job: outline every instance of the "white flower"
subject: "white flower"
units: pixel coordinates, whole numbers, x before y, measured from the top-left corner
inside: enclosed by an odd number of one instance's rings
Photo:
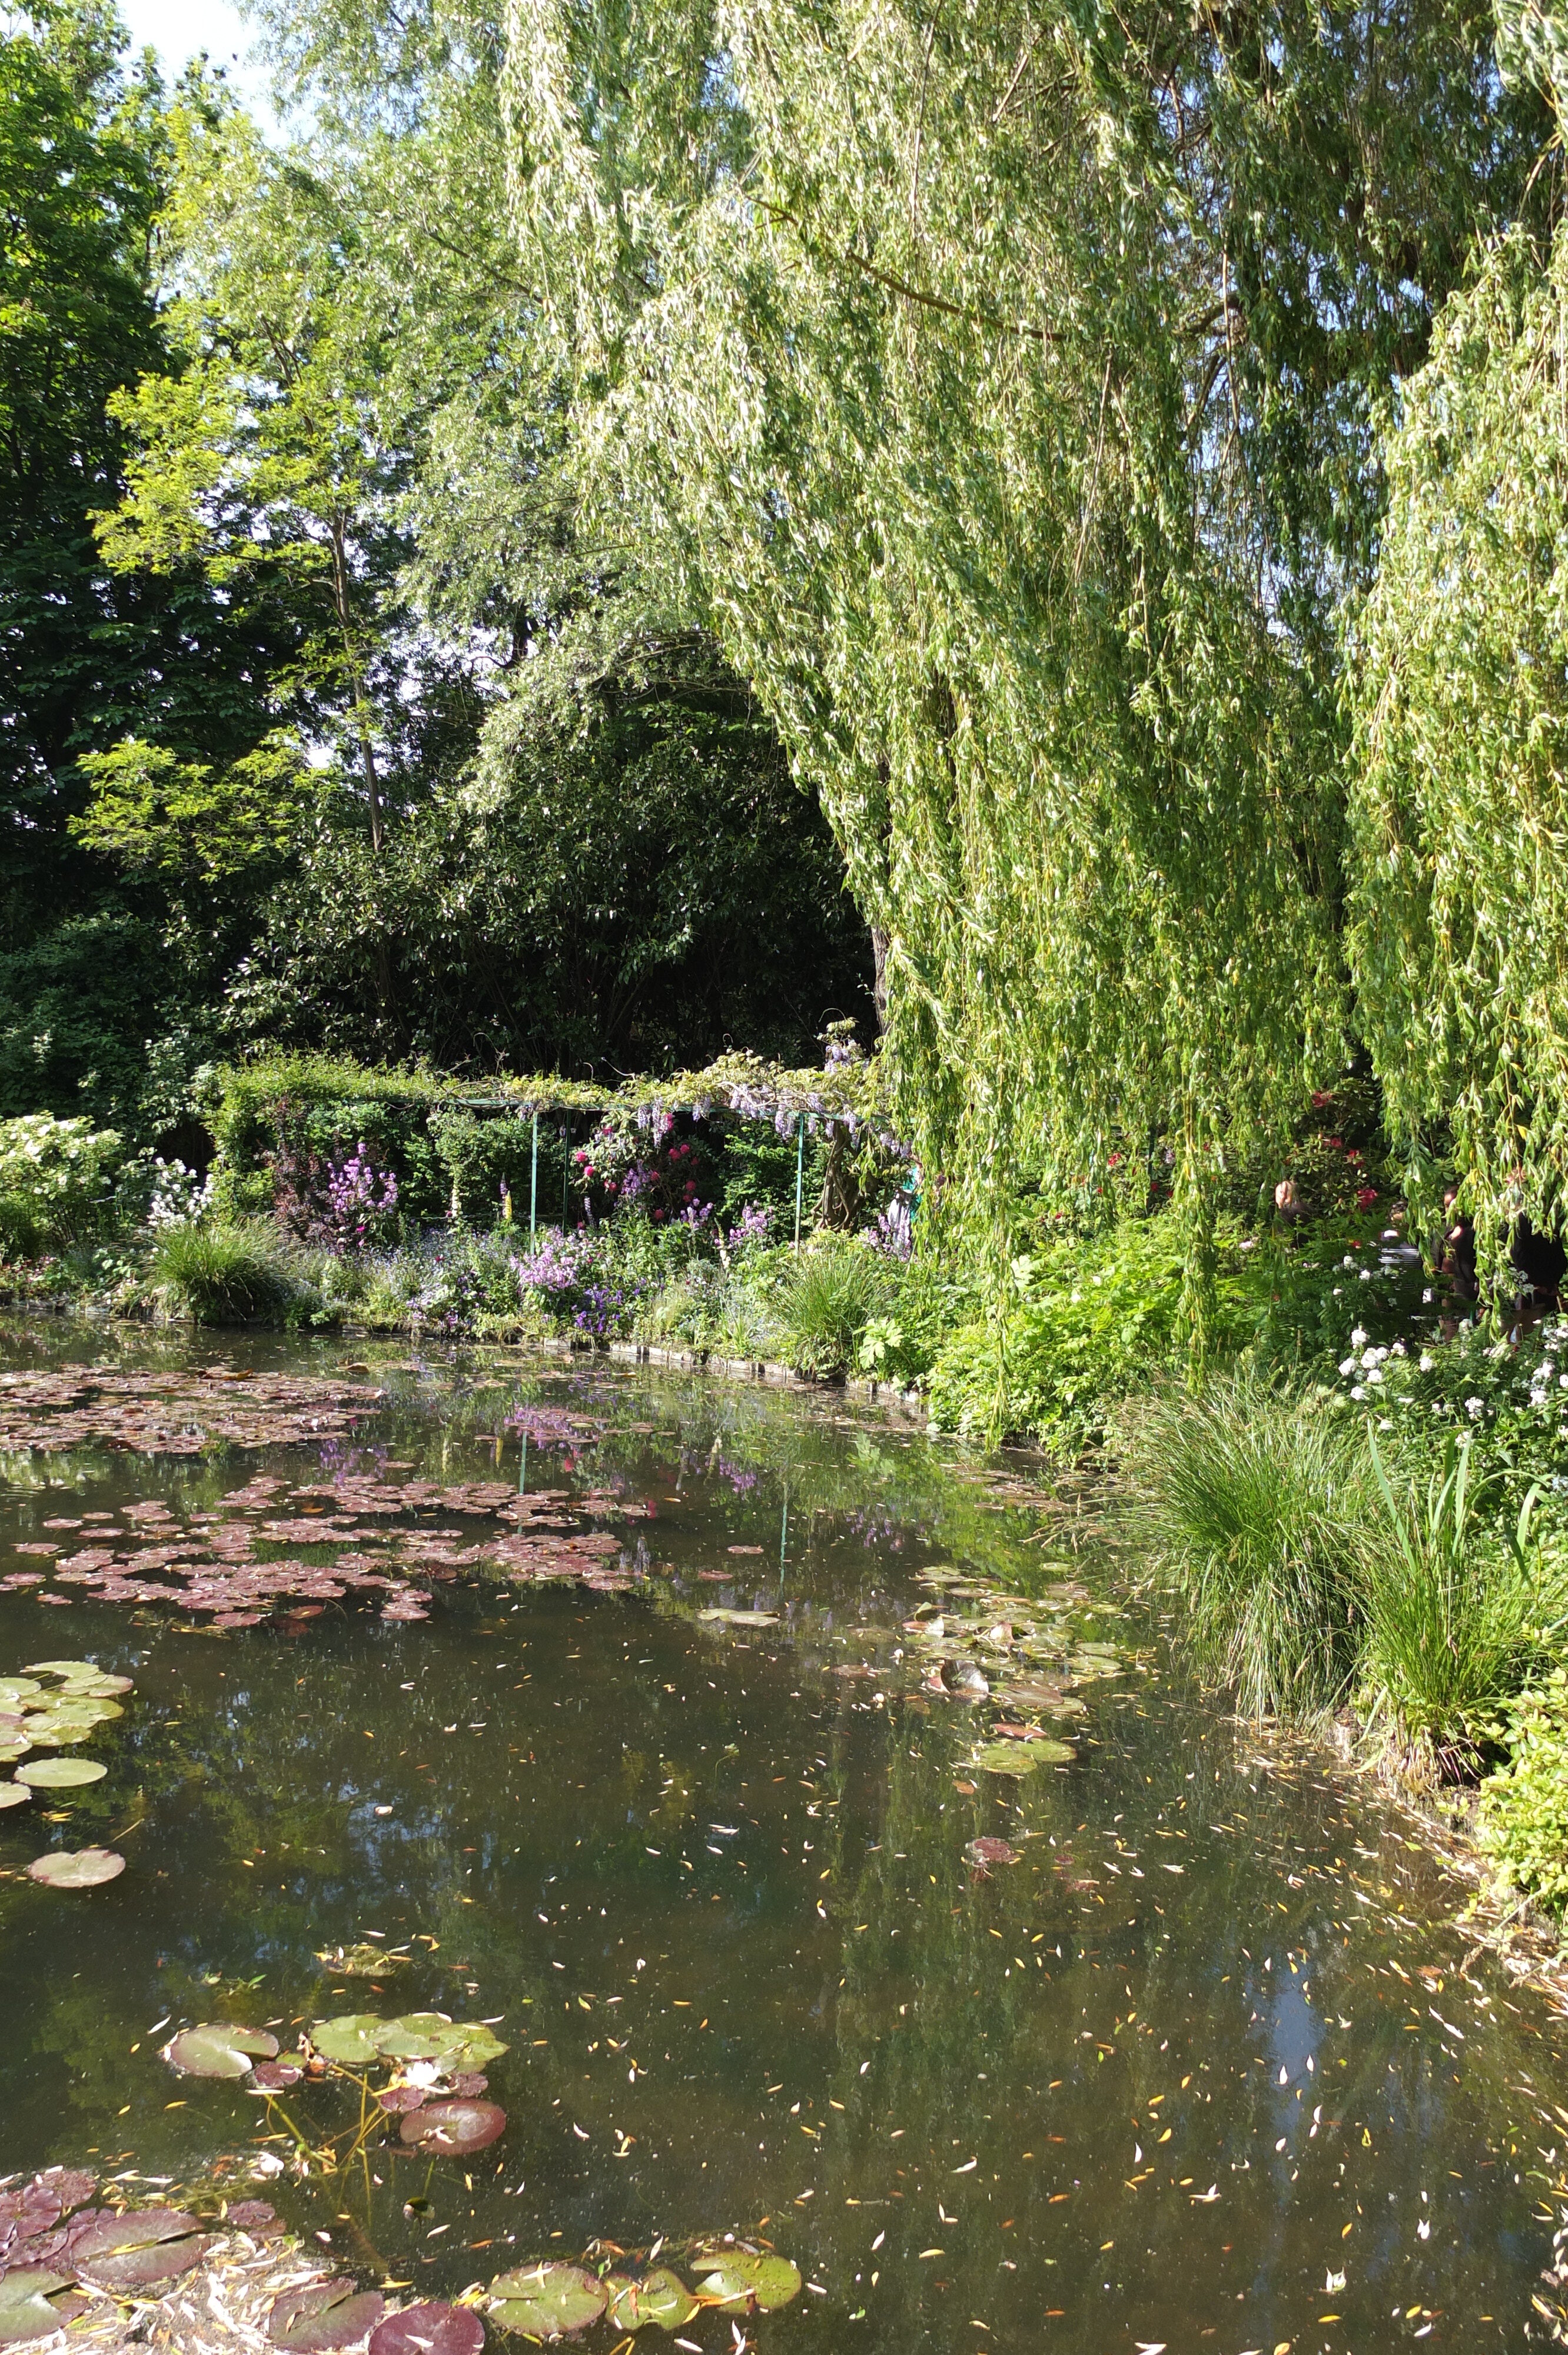
[[[1352,1255],[1346,1254],[1341,1261],[1341,1267],[1346,1270],[1353,1269],[1357,1263]]]
[[[1380,1385],[1384,1381],[1385,1378],[1381,1366],[1372,1366],[1366,1370],[1366,1379],[1368,1383],[1373,1385]]]
[[[1352,1387],[1350,1394],[1352,1400],[1358,1401],[1364,1401],[1368,1395],[1365,1387],[1358,1384]]]
[[[1472,1421],[1478,1421],[1485,1411],[1485,1401],[1478,1396],[1471,1396],[1464,1401],[1466,1410]]]
[[[1372,1271],[1363,1267],[1359,1272],[1359,1280],[1364,1283],[1371,1283]]]
[[[1353,1348],[1359,1349],[1365,1347],[1369,1338],[1367,1331],[1358,1326],[1352,1331],[1351,1337],[1351,1344]]]
[[[1408,1355],[1404,1344],[1401,1341],[1396,1341],[1386,1354],[1400,1358],[1404,1358]]]
[[[1423,1350],[1418,1362],[1419,1369],[1425,1373],[1433,1370],[1436,1361],[1430,1350]]]
[[[1340,1362],[1338,1369],[1340,1375],[1347,1378],[1358,1370],[1359,1361],[1355,1356],[1350,1356]]]
[[[1435,1297],[1431,1286],[1423,1289],[1422,1296],[1424,1305],[1430,1305]]]

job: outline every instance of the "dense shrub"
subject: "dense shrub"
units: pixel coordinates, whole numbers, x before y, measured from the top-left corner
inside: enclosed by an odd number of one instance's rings
[[[79,1241],[102,1231],[111,1212],[114,1178],[122,1159],[122,1138],[114,1130],[94,1131],[87,1119],[58,1119],[47,1112],[0,1122],[0,1246],[8,1256],[26,1257],[44,1244]]]
[[[1480,1806],[1483,1838],[1512,1884],[1560,1914],[1568,1909],[1568,1670],[1559,1665],[1538,1684],[1519,1694],[1506,1708],[1499,1731],[1510,1752],[1509,1760],[1483,1785]]]
[[[265,1227],[242,1227],[216,1222],[173,1224],[159,1232],[153,1255],[151,1274],[170,1309],[187,1315],[198,1325],[224,1326],[281,1318],[297,1289],[272,1232]]]

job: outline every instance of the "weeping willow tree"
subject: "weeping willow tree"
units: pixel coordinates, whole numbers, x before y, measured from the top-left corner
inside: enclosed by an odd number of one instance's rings
[[[1278,1131],[1344,1057],[1342,747],[1330,612],[1365,561],[1376,500],[1368,468],[1373,390],[1424,353],[1433,303],[1456,281],[1474,224],[1515,202],[1540,110],[1499,98],[1487,15],[1461,5],[1102,9],[1092,0],[509,0],[510,198],[525,268],[575,368],[586,500],[608,542],[624,537],[717,632],[822,796],[878,942],[886,1042],[906,1119],[959,1228],[1005,1258],[1016,1178],[1072,1182],[1096,1160],[1167,1151],[1190,1212],[1199,1324],[1214,1182],[1225,1156]]]
[[[1351,816],[1355,851],[1351,942],[1363,1028],[1384,1087],[1390,1119],[1410,1154],[1412,1186],[1430,1188],[1432,1139],[1448,1130],[1485,1253],[1500,1261],[1521,1215],[1550,1231],[1562,1227],[1568,1184],[1568,232],[1545,240],[1519,228],[1489,243],[1468,285],[1441,314],[1429,362],[1404,389],[1383,442],[1389,503],[1375,583],[1352,617],[1350,674],[1355,729]],[[1500,14],[1504,60],[1558,91],[1568,83],[1568,19],[1517,4]]]

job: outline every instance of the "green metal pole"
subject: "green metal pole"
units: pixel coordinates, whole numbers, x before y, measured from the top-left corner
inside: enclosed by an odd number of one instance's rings
[[[798,1117],[798,1142],[795,1214],[794,1251],[799,1253],[802,1216],[803,1188],[803,1161],[805,1125],[805,1117],[803,1112]]]
[[[532,1246],[535,1239],[536,1222],[538,1166],[538,1115],[536,1112],[533,1114],[530,1201],[530,1241]]]

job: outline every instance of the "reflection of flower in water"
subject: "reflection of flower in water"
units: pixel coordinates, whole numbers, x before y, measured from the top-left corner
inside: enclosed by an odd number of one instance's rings
[[[514,1408],[503,1418],[503,1428],[524,1436],[539,1445],[575,1449],[592,1440],[596,1434],[585,1427],[583,1418],[561,1409],[537,1405],[523,1405]]]
[[[715,1467],[719,1475],[737,1496],[747,1494],[758,1485],[760,1476],[758,1472],[726,1461],[720,1456]]]

